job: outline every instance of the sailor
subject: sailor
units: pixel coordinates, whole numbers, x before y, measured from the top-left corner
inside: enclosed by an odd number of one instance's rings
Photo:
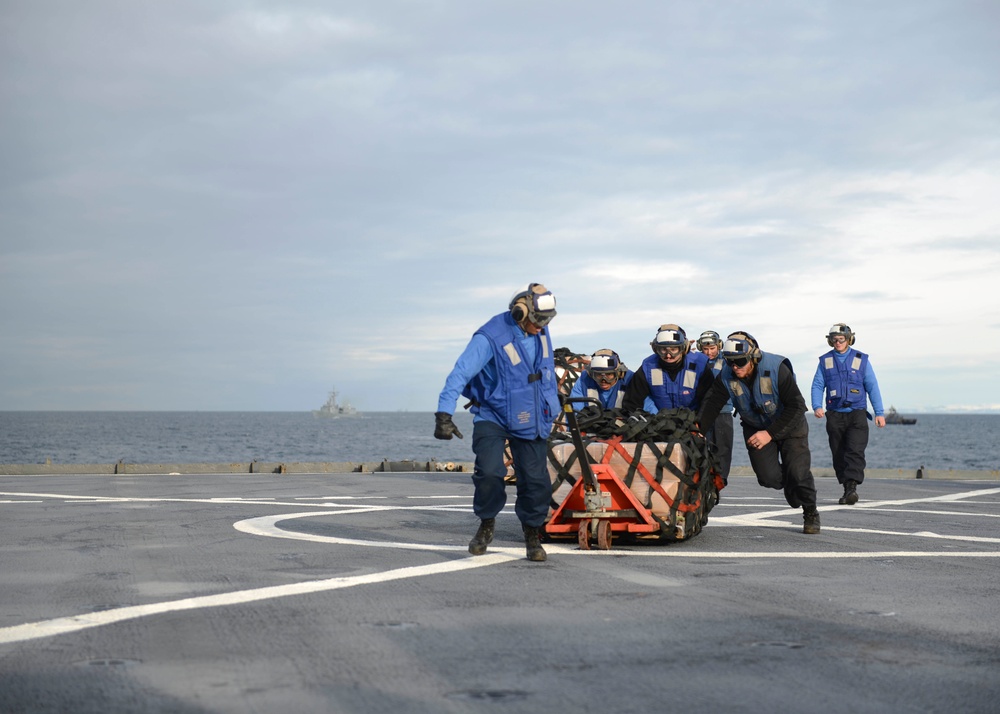
[[[599,401],[602,408],[606,410],[621,408],[626,388],[634,373],[624,365],[615,351],[610,349],[601,349],[591,355],[589,364],[574,384],[570,394],[570,398],[582,398],[586,397]],[[574,410],[579,411],[589,404],[585,402],[572,402]]]
[[[714,380],[705,355],[690,349],[690,344],[683,329],[675,324],[665,324],[660,326],[654,338],[650,343],[653,353],[642,362],[640,370],[636,371],[626,388],[623,407],[626,412],[633,412],[645,406],[647,397],[651,399],[656,410],[684,407],[696,412]]]
[[[714,424],[706,435],[707,439],[715,445],[718,458],[721,477],[724,483],[728,484],[728,477],[731,467],[734,432],[733,423],[733,407],[731,400],[726,402]],[[701,333],[697,341],[698,350],[707,357],[709,366],[716,379],[721,372],[725,362],[720,351],[723,344],[721,337],[716,331],[708,330]]]
[[[881,429],[886,423],[880,389],[868,355],[853,348],[856,337],[850,327],[843,323],[835,323],[827,333],[827,342],[833,349],[821,356],[812,384],[811,401],[816,418],[826,417],[826,427],[836,476],[843,489],[839,504],[854,505],[858,500],[857,487],[863,482],[866,463],[865,453],[869,438],[868,420],[872,418],[866,409],[869,399],[874,412],[874,422]],[[824,390],[826,395],[824,408]]]
[[[761,351],[757,342],[750,334],[741,331],[730,334],[724,343],[722,352],[725,361],[718,377],[704,400],[698,419],[699,425],[714,424],[725,403],[731,399],[740,418],[751,465],[760,485],[768,488],[783,489],[786,500],[792,508],[803,508],[804,534],[820,533],[820,520],[816,505],[816,492],[808,440],[808,424],[805,418],[806,406],[795,380],[790,361],[781,355]]]
[[[516,480],[515,512],[522,525],[528,560],[545,562],[546,554],[541,545],[541,529],[548,514],[551,486],[547,465],[546,440],[560,411],[551,337],[547,326],[557,313],[555,296],[541,283],[531,283],[513,295],[506,311],[493,317],[476,331],[447,378],[439,398],[434,435],[437,439],[463,438],[452,419],[459,394],[469,398],[474,419],[472,448],[475,454],[473,510],[481,523],[468,548],[472,555],[484,554],[494,535],[495,519],[506,502],[504,447],[509,444]]]

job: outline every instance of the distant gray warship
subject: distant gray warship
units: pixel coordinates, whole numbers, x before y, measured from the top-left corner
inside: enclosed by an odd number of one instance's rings
[[[885,415],[885,420],[886,424],[895,424],[910,425],[915,424],[917,420],[914,418],[906,417],[899,415],[894,406],[891,406],[889,410]]]
[[[352,416],[357,414],[357,410],[347,401],[342,404],[338,402],[338,393],[335,389],[330,391],[327,401],[317,410],[313,410],[313,415],[321,417],[331,417]]]

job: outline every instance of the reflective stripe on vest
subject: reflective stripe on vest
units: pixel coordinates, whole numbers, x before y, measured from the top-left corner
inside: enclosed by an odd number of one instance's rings
[[[516,365],[520,364],[521,360],[520,356],[517,351],[513,343],[507,343],[503,348],[512,365],[516,366]]]

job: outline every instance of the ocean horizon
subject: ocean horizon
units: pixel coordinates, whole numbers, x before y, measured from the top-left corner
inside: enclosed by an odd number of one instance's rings
[[[472,461],[472,415],[459,410],[454,419],[465,438],[443,441],[433,438],[434,422],[433,412],[365,412],[334,418],[315,416],[312,412],[92,411],[0,411],[0,464],[46,464],[161,463],[294,462]],[[867,456],[868,468],[889,469],[1000,470],[1000,414],[922,414],[909,411],[903,415],[917,417],[917,424],[871,427]],[[814,468],[832,468],[824,423],[807,414]],[[734,466],[749,465],[745,447],[739,443],[739,423],[735,423]]]

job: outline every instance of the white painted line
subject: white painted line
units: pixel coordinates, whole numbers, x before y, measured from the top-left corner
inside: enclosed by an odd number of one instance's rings
[[[856,504],[848,507],[857,509],[868,508],[874,508],[897,505],[908,505],[918,503],[941,502],[949,502],[960,501],[987,495],[994,495],[1000,493],[1000,488],[999,488],[959,492],[930,497],[910,499],[870,501],[860,501]]]
[[[305,594],[314,593],[431,575],[439,575],[509,562],[514,557],[501,553],[495,553],[476,557],[469,557],[437,564],[408,567],[360,576],[342,577],[260,588],[115,609],[24,624],[0,629],[0,644],[8,644],[65,634],[139,618],[179,611],[234,605]]]
[[[972,517],[995,518],[1000,518],[1000,514],[981,513],[964,511],[939,511],[915,509],[879,508],[870,508],[865,512],[882,511],[889,513],[910,513],[924,515],[934,515],[955,516]],[[843,512],[849,512],[849,508],[839,509]]]
[[[289,520],[319,516],[340,515],[328,511],[273,515],[243,520],[233,524],[236,530],[252,535],[341,545],[408,550],[448,551],[464,551],[467,546],[406,542],[365,540],[290,531],[277,527],[279,523]],[[976,543],[1000,544],[1000,538],[937,534],[929,532],[905,532],[858,528],[828,527],[822,529],[826,531],[897,536],[907,538],[913,537]],[[710,522],[749,527],[791,529],[801,527],[800,523],[778,522],[756,516],[748,517],[730,516],[715,519]],[[848,558],[870,558],[878,556],[865,552],[836,552],[825,553],[750,553],[745,557]],[[650,557],[707,557],[702,553],[692,554],[688,551],[668,550],[652,552],[646,551],[643,546],[614,548],[611,552]],[[600,551],[586,551],[556,543],[546,543],[546,549],[554,553],[583,555]],[[933,554],[921,551],[919,556],[1000,557],[1000,552],[987,552],[979,554],[945,552]],[[491,547],[491,551],[518,552],[520,548]],[[685,545],[671,544],[664,546],[653,546],[669,549],[683,549]],[[346,510],[342,513],[358,512]],[[736,554],[727,557],[741,557]]]
[[[523,558],[523,544],[516,547],[492,547],[489,554],[472,558],[466,557],[438,564],[408,567],[361,576],[344,577],[267,587],[110,610],[42,621],[0,629],[0,644],[22,642],[164,613],[210,607],[218,607],[424,576],[448,573],[488,566]],[[640,547],[585,551],[556,543],[545,544],[548,553],[593,556],[618,556],[625,552],[634,557],[670,557],[737,560],[766,559],[880,559],[903,558],[998,558],[1000,551],[972,552],[890,551],[868,552],[735,552],[691,551],[682,543],[648,549]],[[466,546],[372,541],[291,532],[278,527],[278,523],[296,518],[390,511],[419,511],[470,512],[467,506],[404,507],[337,504],[352,498],[339,498],[317,506],[342,509],[275,515],[240,521],[233,525],[237,530],[252,535],[286,538],[341,545],[447,552],[466,552]],[[28,493],[0,493],[4,496],[52,498],[77,503],[161,502],[204,503],[216,505],[304,505],[300,503],[283,503],[268,499],[255,501],[236,498],[190,499],[172,498],[118,498]],[[774,521],[775,517],[800,514],[797,509],[781,508],[777,511],[712,518],[712,524],[792,529],[800,524]],[[852,507],[824,506],[819,510],[830,511],[846,508],[883,509],[887,507],[936,502],[953,502],[1000,493],[1000,489],[984,489],[927,498],[869,502]],[[868,529],[854,529],[826,526],[824,531],[866,533],[985,543],[1000,543],[1000,539],[945,535],[928,532],[905,533]]]
[[[654,552],[644,552],[622,549],[579,551],[566,550],[568,554],[579,554],[620,556],[624,553],[633,556],[688,558],[723,560],[797,559],[845,559],[852,560],[898,558],[1000,558],[1000,551],[900,551],[844,552],[797,552],[793,551],[759,552],[733,551],[728,552],[669,550],[680,546],[671,544],[666,550]],[[564,552],[550,549],[551,544],[545,544],[546,552]]]
[[[57,499],[76,504],[133,503],[200,503],[212,505],[247,505],[288,506],[301,507],[305,504],[298,500],[288,502],[271,500],[255,500],[236,497],[186,498],[170,497],[125,497],[81,496],[62,494],[18,492],[0,492],[0,496],[29,497]],[[375,510],[399,510],[403,507],[389,506],[373,506],[368,507]],[[353,508],[356,506],[342,506],[338,503],[329,503],[316,503],[324,507],[348,507]],[[413,510],[427,510],[426,507],[412,507]],[[344,497],[337,500],[353,500],[352,497]],[[448,505],[437,508],[450,508]],[[377,497],[384,499],[388,497]]]
[[[388,496],[317,496],[315,497],[297,497],[292,500],[299,501],[318,501],[334,499],[337,500],[387,500]]]

